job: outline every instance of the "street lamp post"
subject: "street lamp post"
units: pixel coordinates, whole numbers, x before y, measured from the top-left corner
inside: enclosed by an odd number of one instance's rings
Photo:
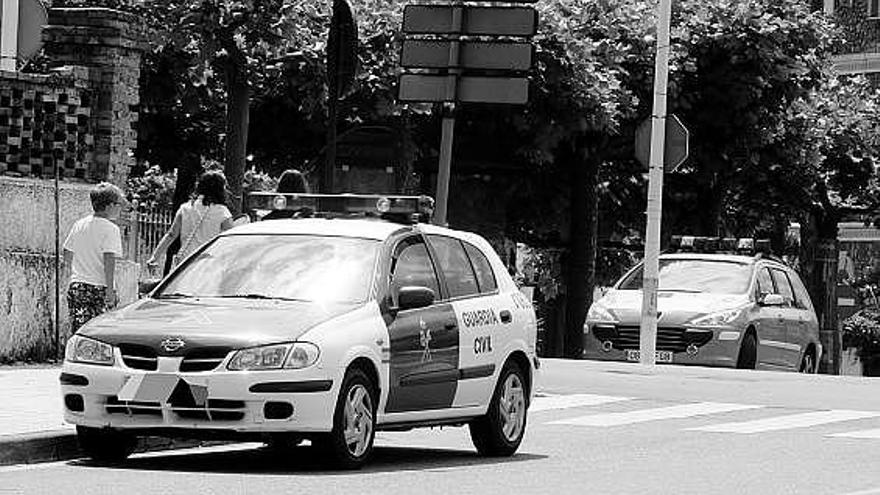
[[[643,298],[640,329],[640,363],[647,366],[654,366],[655,358],[657,327],[657,292],[659,284],[659,256],[663,182],[667,102],[668,66],[670,43],[671,0],[659,0],[657,11],[657,30],[652,127],[649,168],[649,182],[647,202],[647,219],[643,276]]]

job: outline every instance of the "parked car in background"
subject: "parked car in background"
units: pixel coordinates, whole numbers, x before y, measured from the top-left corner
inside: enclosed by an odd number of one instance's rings
[[[750,239],[722,239],[687,237],[674,237],[671,248],[678,252],[662,254],[659,259],[658,322],[655,358],[657,362],[757,369],[779,369],[815,373],[822,352],[816,314],[807,291],[799,275],[779,259],[762,253],[745,254],[754,249],[755,242]],[[585,358],[602,360],[639,361],[643,266],[641,262],[620,278],[610,290],[590,307],[585,325]]]

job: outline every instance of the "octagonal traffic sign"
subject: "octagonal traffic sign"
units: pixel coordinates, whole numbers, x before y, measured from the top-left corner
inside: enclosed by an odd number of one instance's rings
[[[671,114],[666,117],[666,130],[664,152],[664,171],[673,172],[688,158],[689,144],[689,133],[677,116]],[[637,127],[635,138],[635,153],[637,160],[646,167],[650,167],[650,154],[652,127],[652,117],[648,117]]]

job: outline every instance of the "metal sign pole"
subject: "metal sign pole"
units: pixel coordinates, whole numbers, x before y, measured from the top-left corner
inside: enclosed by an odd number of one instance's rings
[[[447,211],[449,184],[451,176],[452,149],[453,145],[458,79],[460,74],[459,62],[460,58],[460,34],[462,30],[464,9],[462,0],[457,0],[453,5],[451,22],[453,34],[450,39],[448,58],[448,72],[445,90],[445,100],[452,103],[443,103],[443,112],[441,142],[437,181],[437,200],[433,223],[443,226],[447,225]]]
[[[647,220],[643,277],[643,296],[640,331],[640,363],[647,366],[655,366],[655,359],[657,324],[657,292],[659,284],[659,256],[664,164],[664,150],[666,125],[668,69],[670,37],[671,0],[659,0],[657,11],[657,41],[655,65],[654,94],[649,174],[649,184],[647,202]]]
[[[0,21],[0,70],[9,71],[15,71],[17,63],[18,49],[19,13],[19,0],[2,0],[2,4],[0,4],[0,14],[2,14],[2,21]]]

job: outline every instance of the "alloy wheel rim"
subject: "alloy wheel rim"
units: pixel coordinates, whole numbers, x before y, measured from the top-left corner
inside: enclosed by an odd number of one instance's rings
[[[501,420],[502,432],[507,441],[512,442],[516,441],[520,436],[524,427],[526,410],[525,405],[525,395],[521,380],[517,374],[510,374],[505,381],[500,400],[499,409]]]
[[[344,434],[345,442],[349,453],[355,457],[361,457],[368,448],[373,429],[373,423],[372,400],[366,388],[360,383],[351,388],[346,396],[344,414],[345,419]]]
[[[807,373],[813,373],[815,364],[812,355],[807,354],[804,358],[804,362],[802,372]]]

